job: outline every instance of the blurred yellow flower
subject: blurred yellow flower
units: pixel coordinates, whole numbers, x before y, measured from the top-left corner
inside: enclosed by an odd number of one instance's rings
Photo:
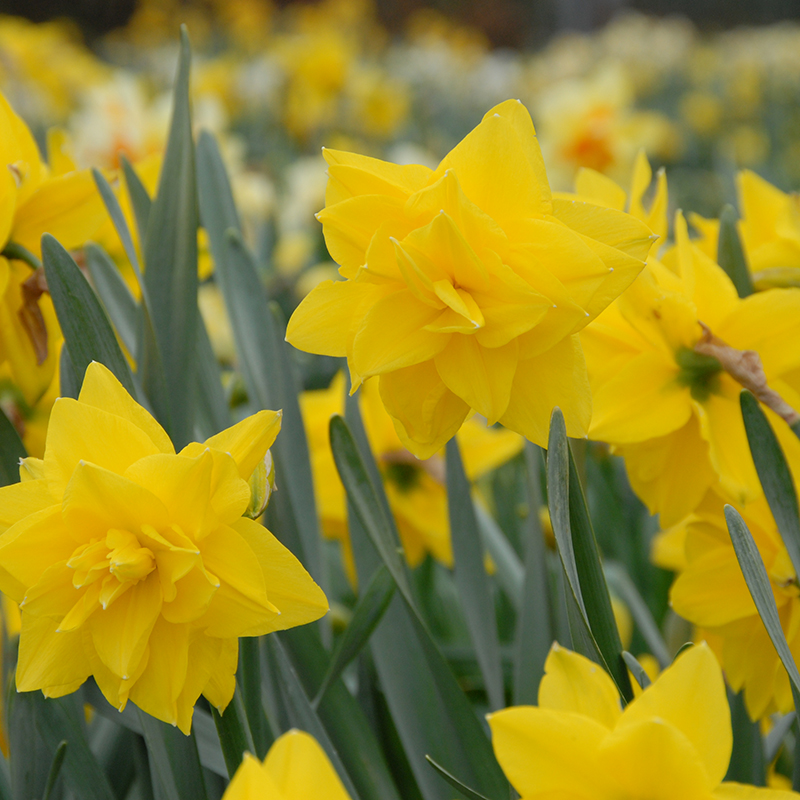
[[[52,169],[42,160],[37,144],[27,127],[0,93],[0,180],[0,254],[10,245],[18,245],[39,256],[41,234],[50,232],[68,249],[80,246],[101,227],[105,212],[89,171],[76,171],[73,164],[59,150],[59,137],[50,137]],[[34,406],[51,383],[59,353],[61,335],[43,277],[24,262],[0,255],[0,365],[4,365],[29,406]]]
[[[635,110],[632,82],[620,67],[602,68],[593,75],[556,82],[543,93],[537,103],[537,114],[542,141],[546,143],[544,153],[555,187],[567,187],[579,167],[587,167],[621,181],[628,175],[638,151],[644,148],[649,155],[669,159],[675,156],[680,147],[679,135],[674,124],[660,112]]]
[[[757,289],[765,289],[775,287],[800,287],[800,199],[796,193],[785,193],[752,171],[743,169],[737,176],[737,190],[741,214],[738,229],[754,284]],[[691,224],[701,233],[700,245],[706,252],[717,253],[719,221],[705,219],[695,214],[690,217]]]
[[[189,733],[194,703],[201,692],[221,711],[233,696],[239,636],[255,636],[309,622],[322,616],[328,608],[325,596],[296,559],[262,526],[242,516],[252,499],[248,479],[264,459],[280,427],[280,412],[262,411],[202,443],[191,443],[177,454],[163,429],[124,389],[106,368],[94,362],[87,370],[79,399],[60,398],[53,408],[43,460],[29,457],[20,465],[21,483],[1,488],[0,589],[21,605],[22,615],[17,681],[18,691],[42,690],[47,696],[60,696],[76,690],[91,674],[110,703],[121,710],[130,698],[144,711]]]
[[[483,120],[434,170],[418,165],[401,166],[354,154],[325,150],[329,173],[325,208],[319,215],[328,248],[346,281],[323,282],[305,298],[289,321],[286,339],[301,350],[348,358],[354,392],[367,377],[380,375],[379,393],[405,447],[421,459],[434,454],[460,427],[471,409],[543,445],[546,441],[550,412],[555,404],[563,408],[570,436],[585,436],[591,415],[591,400],[580,344],[574,334],[602,311],[638,274],[652,242],[651,232],[641,221],[614,209],[552,197],[531,118],[520,101],[509,100],[488,111]]]
[[[629,290],[581,336],[593,391],[594,413],[589,436],[611,443],[624,458],[632,487],[653,513],[661,513],[662,526],[670,526],[695,509],[709,489],[716,485],[735,502],[743,503],[759,495],[760,487],[749,451],[739,404],[740,385],[724,371],[716,358],[694,351],[702,335],[701,321],[720,339],[739,350],[755,350],[761,357],[768,382],[791,406],[800,407],[800,353],[784,344],[800,333],[800,290],[778,289],[740,299],[725,272],[689,240],[685,221],[679,212],[675,224],[676,245],[659,261],[653,259]],[[767,410],[790,458],[800,458],[798,443],[786,424]]]
[[[310,734],[292,729],[278,738],[271,747],[263,763],[247,752],[225,793],[222,800],[327,800],[351,800],[323,749]]]
[[[737,692],[743,690],[746,707],[753,719],[760,719],[776,710],[787,714],[794,706],[788,677],[771,642],[742,575],[725,522],[722,500],[706,502],[682,522],[684,562],[670,593],[671,606],[681,616],[713,634],[711,641],[718,640],[720,644],[715,647],[730,686]],[[800,660],[800,595],[795,572],[765,499],[759,496],[740,511],[758,547],[769,577],[782,626],[794,657]]]
[[[708,646],[702,643],[685,652],[623,710],[612,679],[596,664],[555,644],[549,653],[539,691],[539,707],[512,707],[489,716],[495,754],[512,785],[527,800],[637,800],[645,797],[651,800],[725,800],[788,799],[800,797],[794,792],[751,787],[723,781],[729,765],[733,743],[730,712],[720,667]]]
[[[386,493],[397,524],[406,559],[411,567],[417,567],[428,553],[448,567],[453,565],[443,459],[438,455],[425,462],[420,462],[404,448],[382,404],[375,383],[371,381],[361,388],[360,408],[369,442],[383,476]],[[349,580],[355,586],[357,581],[347,522],[346,494],[338,476],[330,447],[329,422],[332,415],[344,413],[345,374],[339,372],[328,389],[303,392],[300,401],[309,444],[317,507],[324,536],[341,542],[343,559]],[[473,481],[510,459],[522,449],[523,439],[511,431],[490,429],[475,418],[466,422],[457,435],[466,472]]]

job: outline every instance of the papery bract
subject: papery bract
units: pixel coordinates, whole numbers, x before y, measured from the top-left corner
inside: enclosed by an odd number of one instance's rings
[[[0,490],[0,589],[21,605],[22,617],[16,684],[19,691],[41,690],[49,697],[74,692],[91,674],[110,703],[123,710],[129,698],[147,713],[189,731],[194,703],[202,692],[215,707],[223,710],[233,696],[239,636],[255,636],[309,622],[322,616],[328,608],[325,596],[296,559],[263,526],[242,516],[252,499],[247,481],[264,458],[280,427],[280,412],[262,411],[200,444],[192,442],[177,455],[165,431],[125,390],[106,368],[95,362],[88,367],[79,399],[61,398],[54,405],[43,459],[26,458],[20,468],[22,482]]]

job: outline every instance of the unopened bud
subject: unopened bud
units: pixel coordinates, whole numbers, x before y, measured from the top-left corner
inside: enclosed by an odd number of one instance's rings
[[[272,493],[276,490],[274,462],[270,451],[268,450],[264,458],[255,469],[248,482],[251,490],[251,499],[244,516],[256,520],[265,510],[269,502]]]

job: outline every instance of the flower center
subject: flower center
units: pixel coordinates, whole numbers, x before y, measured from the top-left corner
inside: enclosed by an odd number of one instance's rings
[[[420,467],[414,464],[406,462],[390,462],[384,466],[384,472],[387,479],[396,485],[401,492],[408,492],[414,488],[419,482],[420,474]]]
[[[717,392],[719,388],[722,366],[717,358],[696,352],[690,348],[682,347],[676,353],[675,357],[679,370],[677,378],[679,384],[689,388],[692,398],[701,402],[706,401],[711,394]]]
[[[66,566],[76,571],[73,577],[73,585],[78,588],[91,584],[102,577],[114,576],[120,584],[135,583],[145,579],[155,567],[154,555],[150,549],[141,546],[137,537],[129,531],[110,528],[104,540],[93,541],[76,549]]]

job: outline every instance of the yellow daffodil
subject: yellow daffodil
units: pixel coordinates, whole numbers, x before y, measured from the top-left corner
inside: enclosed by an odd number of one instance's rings
[[[557,404],[564,411],[570,436],[585,436],[591,415],[591,400],[581,348],[575,334],[602,311],[638,275],[651,244],[651,232],[641,221],[614,209],[552,197],[531,118],[520,101],[509,100],[497,106],[434,170],[418,165],[401,166],[354,154],[325,150],[329,171],[325,208],[319,215],[328,248],[345,281],[321,283],[304,299],[288,323],[287,340],[300,349],[335,356],[347,356],[354,390],[368,377],[380,376],[379,393],[405,447],[421,459],[433,455],[460,427],[471,409],[541,444],[546,443],[550,411]]]
[[[143,710],[188,732],[195,700],[202,693],[221,710],[233,696],[239,636],[253,636],[310,622],[327,611],[326,597],[295,558],[262,526],[242,516],[252,499],[248,480],[263,460],[280,427],[280,412],[262,411],[202,443],[191,443],[177,454],[163,429],[123,388],[106,368],[94,362],[87,370],[79,399],[59,398],[53,407],[43,460],[26,458],[20,468],[22,482],[0,489],[0,589],[21,604],[22,614],[17,681],[18,691],[42,690],[47,696],[60,696],[76,690],[91,674],[110,703],[121,710],[130,698]]]
[[[323,749],[310,734],[292,729],[277,739],[270,749],[263,763],[247,752],[223,796],[223,800],[310,800],[315,797],[321,800],[351,800]]]
[[[671,604],[678,614],[711,633],[720,644],[716,649],[730,685],[736,691],[744,690],[745,705],[754,720],[778,710],[786,713],[794,708],[788,677],[768,636],[743,577],[728,533],[721,500],[706,502],[679,525],[684,541],[684,563],[670,593]],[[742,515],[757,545],[770,579],[782,626],[795,659],[800,660],[800,594],[795,573],[766,501],[761,496],[742,509]]]
[[[567,186],[579,168],[586,167],[619,180],[628,175],[638,151],[643,147],[651,155],[669,158],[680,148],[677,130],[667,117],[656,111],[642,111],[635,108],[632,82],[621,68],[604,68],[589,76],[565,80],[555,83],[542,93],[537,104],[542,139],[547,145],[544,152],[556,186]]]
[[[699,644],[683,654],[623,710],[612,679],[596,664],[555,644],[550,652],[539,691],[539,707],[512,707],[489,716],[495,753],[508,779],[525,800],[675,800],[680,797],[689,800],[788,800],[800,797],[795,792],[752,787],[725,781],[733,745],[730,711],[720,668],[707,644]]]
[[[20,245],[37,256],[40,252],[40,240],[43,233],[52,233],[66,248],[75,248],[83,244],[102,224],[105,213],[90,173],[78,171],[57,149],[57,137],[51,137],[52,169],[42,160],[36,142],[25,124],[0,93],[0,240],[0,254],[9,245]],[[0,364],[5,365],[28,405],[32,407],[51,384],[59,352],[61,335],[43,277],[26,263],[0,255]]]
[[[785,345],[800,334],[800,289],[777,289],[740,299],[725,272],[689,240],[686,223],[679,212],[675,224],[676,245],[664,257],[663,263],[653,260],[627,292],[581,335],[593,391],[594,413],[589,436],[611,443],[624,458],[632,486],[653,513],[661,513],[663,526],[672,525],[694,509],[713,485],[739,504],[759,495],[760,487],[750,455],[739,404],[740,384],[724,371],[718,359],[694,350],[703,335],[702,323],[727,344],[740,350],[755,350],[761,358],[768,383],[793,407],[800,407],[800,352]],[[800,458],[798,443],[782,420],[767,411],[791,461]]]
[[[443,460],[439,454],[426,462],[420,462],[404,448],[382,404],[374,381],[369,381],[362,389],[360,407],[368,439],[382,473],[387,497],[395,518],[406,558],[410,566],[417,567],[428,553],[448,567],[453,565]],[[333,460],[328,432],[330,416],[344,412],[345,375],[339,372],[328,389],[304,392],[300,401],[309,444],[316,499],[323,533],[328,538],[340,541],[347,575],[352,584],[356,585],[356,575],[347,522],[346,496]],[[467,476],[473,481],[505,462],[521,450],[524,441],[512,431],[489,429],[475,418],[467,421],[457,435]]]
[[[796,193],[785,193],[750,170],[743,170],[737,176],[737,186],[741,217],[738,223],[738,229],[756,289],[800,286],[800,200]],[[719,226],[718,221],[705,219],[695,214],[690,217],[691,224],[701,232],[700,246],[707,252],[716,254]]]

